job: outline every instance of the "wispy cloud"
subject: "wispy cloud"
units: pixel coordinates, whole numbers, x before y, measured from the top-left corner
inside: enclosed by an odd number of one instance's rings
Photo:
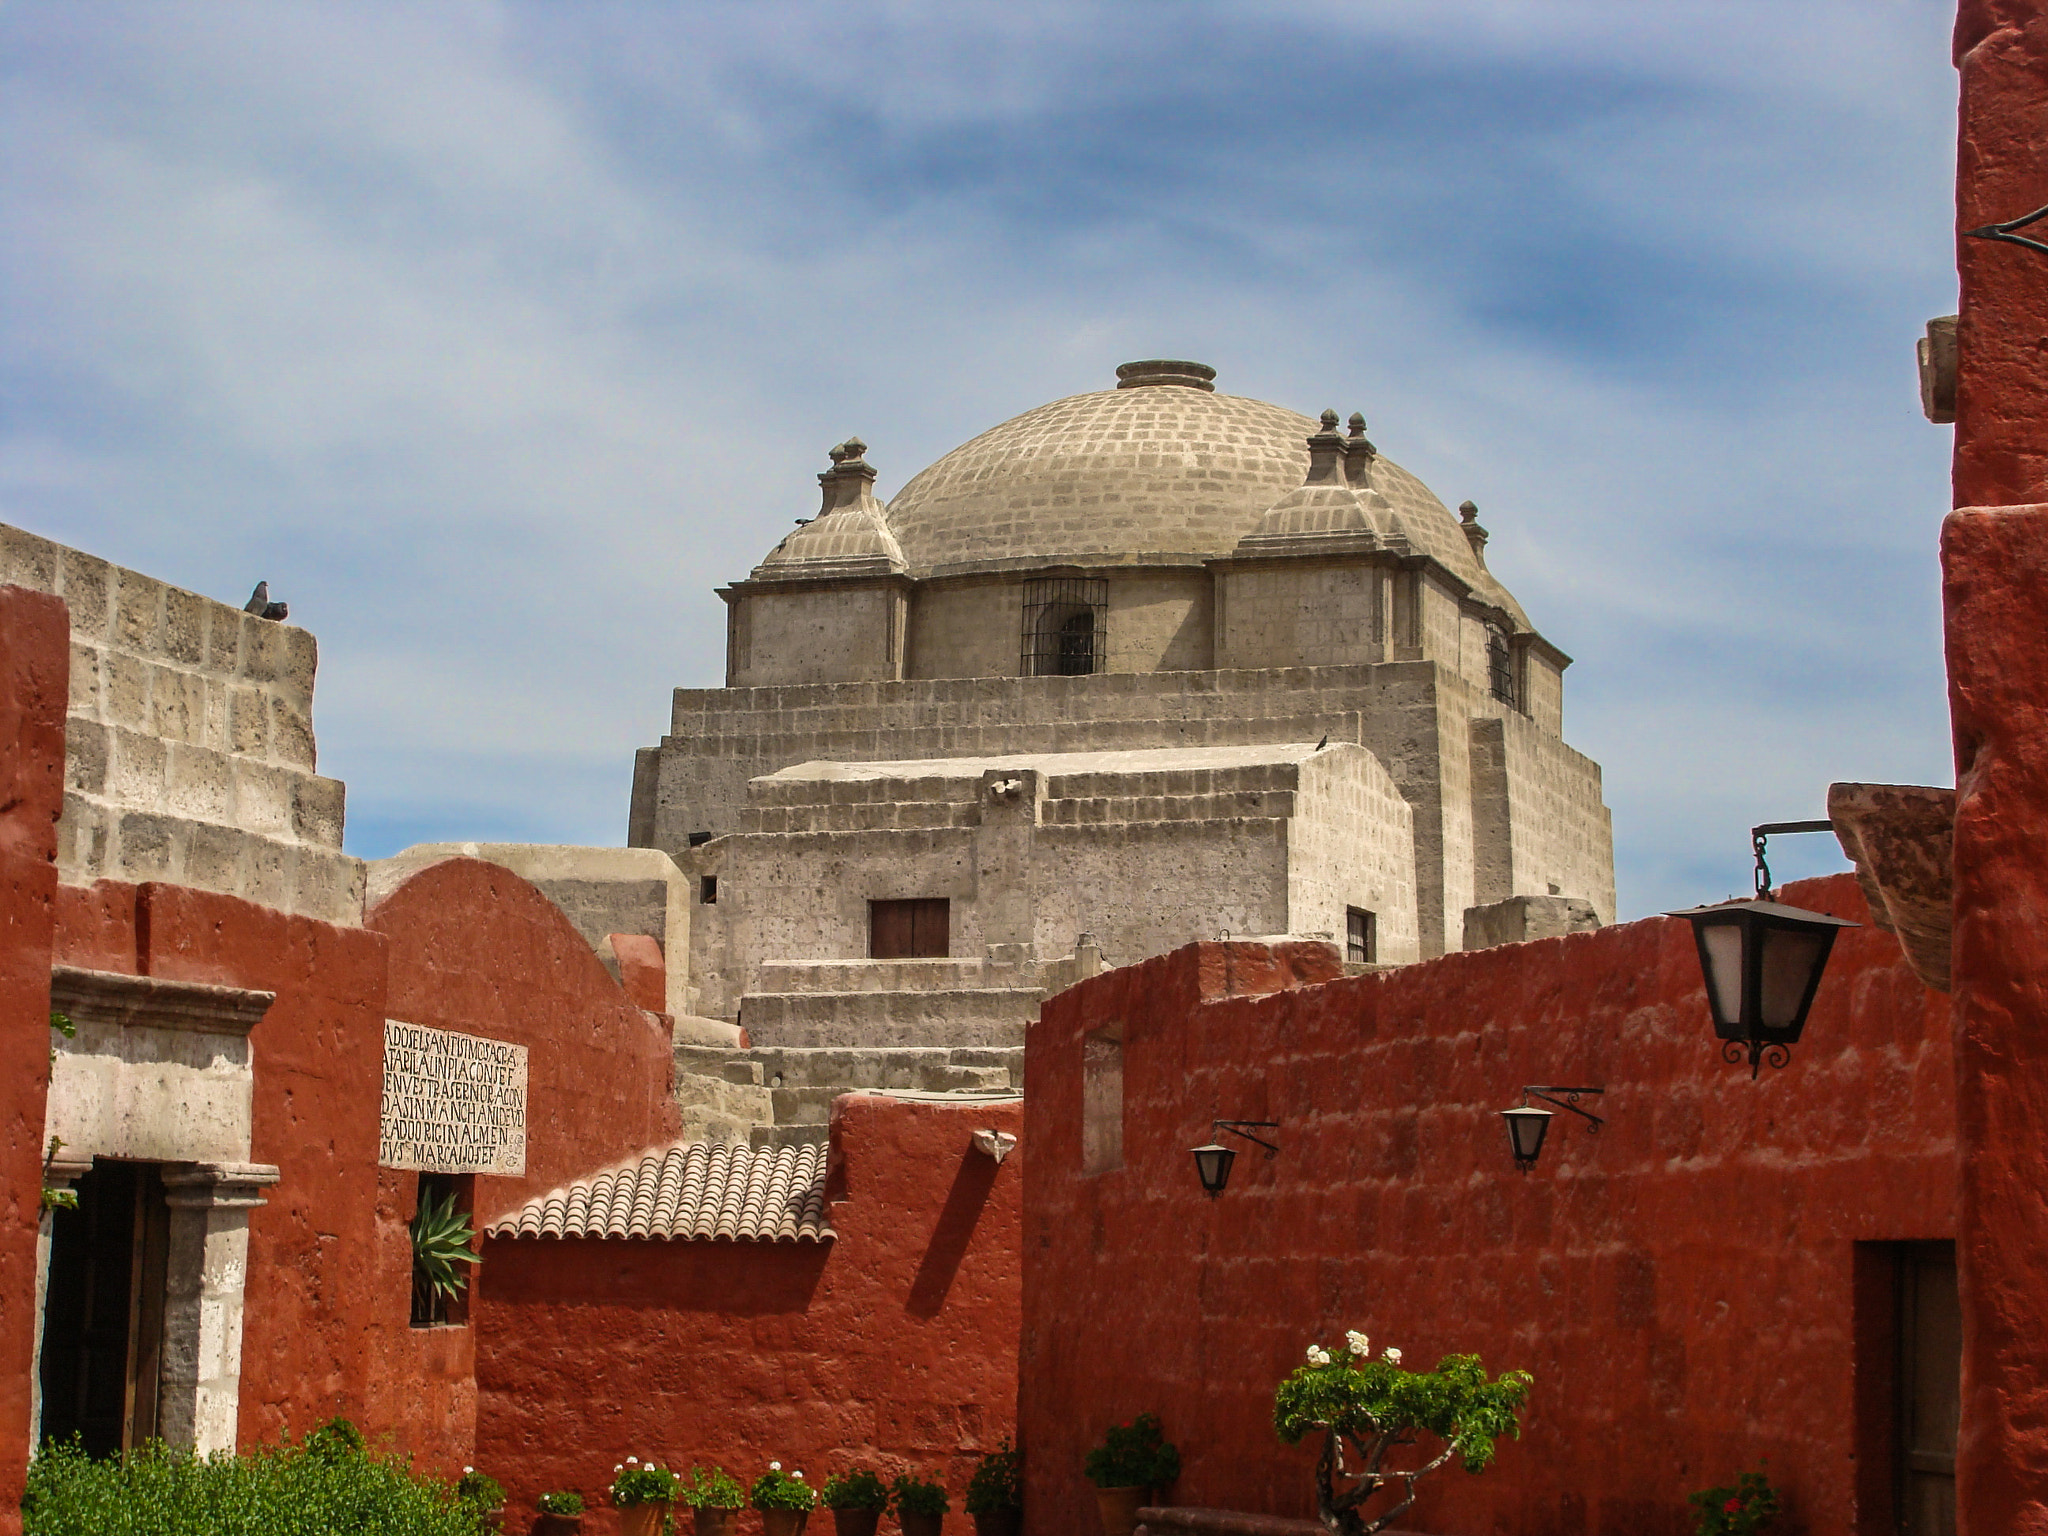
[[[1815,812],[1829,777],[1937,779],[1947,772],[1933,567],[1948,435],[1918,420],[1910,356],[1921,320],[1950,306],[1948,12],[1932,2],[1642,5],[1496,0],[1330,5],[452,4],[18,5],[0,12],[8,186],[0,516],[227,598],[266,575],[322,639],[322,766],[351,780],[353,847],[476,835],[617,841],[633,749],[664,729],[668,687],[719,680],[723,613],[710,587],[744,572],[809,504],[824,445],[860,431],[891,488],[960,440],[1042,400],[1099,386],[1126,356],[1198,355],[1220,366],[1224,387],[1306,409],[1363,407],[1383,448],[1447,496],[1484,506],[1494,565],[1576,665],[1567,734],[1605,764],[1629,912],[1738,886],[1748,821]]]

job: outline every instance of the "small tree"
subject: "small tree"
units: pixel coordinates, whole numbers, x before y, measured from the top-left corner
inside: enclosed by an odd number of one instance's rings
[[[1432,1372],[1403,1371],[1400,1351],[1392,1348],[1373,1360],[1365,1335],[1352,1331],[1337,1352],[1310,1345],[1307,1362],[1289,1375],[1276,1390],[1274,1424],[1280,1438],[1291,1446],[1317,1430],[1325,1436],[1317,1468],[1318,1516],[1334,1536],[1373,1536],[1413,1506],[1417,1481],[1459,1456],[1469,1473],[1480,1473],[1490,1462],[1500,1435],[1519,1436],[1517,1412],[1528,1394],[1533,1378],[1524,1371],[1508,1371],[1490,1382],[1477,1355],[1447,1355]],[[1424,1433],[1444,1443],[1442,1449],[1411,1466],[1391,1465],[1390,1456],[1418,1443]],[[1399,1495],[1398,1501],[1369,1516],[1364,1507],[1384,1490]]]

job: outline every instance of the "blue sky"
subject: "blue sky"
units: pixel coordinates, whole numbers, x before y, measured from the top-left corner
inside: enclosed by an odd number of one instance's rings
[[[860,434],[887,494],[949,447],[1043,400],[1108,385],[1118,361],[1164,354],[1212,362],[1224,388],[1308,411],[1363,409],[1379,446],[1451,502],[1479,501],[1495,570],[1568,653],[1567,738],[1605,766],[1624,916],[1744,889],[1748,824],[1818,815],[1832,778],[1950,783],[1935,557],[1951,434],[1919,417],[1911,348],[1926,318],[1953,310],[1951,9],[1927,0],[1750,0],[1012,4],[548,3],[0,5],[0,157],[9,208],[0,254],[0,518],[236,603],[260,575],[318,637],[321,769],[348,781],[353,852],[459,837],[618,843],[634,750],[665,729],[668,689],[722,679],[722,582],[742,575],[813,501],[825,447]],[[1785,844],[1781,872],[1841,867],[1821,838]]]

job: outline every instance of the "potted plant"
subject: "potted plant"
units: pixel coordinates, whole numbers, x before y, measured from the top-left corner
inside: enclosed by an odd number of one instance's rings
[[[941,1536],[943,1517],[950,1507],[949,1500],[941,1485],[904,1472],[891,1483],[890,1496],[896,1510],[903,1536]]]
[[[465,1466],[455,1489],[457,1500],[474,1513],[481,1528],[487,1530],[500,1530],[505,1501],[503,1486],[488,1475],[479,1473],[472,1467]]]
[[[1767,1526],[1780,1511],[1780,1500],[1762,1470],[1740,1473],[1737,1485],[1710,1488],[1692,1493],[1687,1498],[1699,1511],[1696,1536],[1750,1536]]]
[[[1306,1363],[1291,1373],[1276,1389],[1274,1423],[1281,1440],[1292,1445],[1318,1430],[1324,1439],[1316,1471],[1318,1516],[1334,1536],[1368,1536],[1383,1531],[1415,1502],[1417,1481],[1457,1457],[1469,1473],[1480,1473],[1490,1463],[1498,1437],[1519,1434],[1518,1412],[1533,1381],[1527,1372],[1510,1370],[1490,1382],[1477,1355],[1448,1355],[1430,1372],[1403,1371],[1399,1349],[1389,1349],[1374,1360],[1366,1336],[1353,1330],[1337,1351],[1310,1344]],[[1384,1491],[1397,1500],[1368,1516],[1364,1506]],[[1442,1442],[1442,1450],[1410,1451],[1424,1434]]]
[[[778,1460],[754,1481],[748,1500],[762,1515],[765,1536],[800,1536],[810,1513],[818,1503],[818,1494],[805,1480],[801,1469],[785,1475]]]
[[[616,1466],[610,1496],[613,1505],[621,1511],[620,1536],[663,1536],[666,1520],[676,1496],[679,1480],[674,1473],[661,1469],[651,1459],[645,1464],[630,1456],[625,1463]]]
[[[965,1510],[974,1518],[977,1536],[1020,1536],[1023,1496],[1021,1455],[1005,1437],[998,1449],[982,1457],[971,1479],[965,1497]]]
[[[881,1514],[888,1508],[890,1497],[888,1488],[873,1471],[866,1468],[855,1468],[845,1473],[829,1475],[822,1489],[822,1502],[833,1514],[837,1536],[874,1536]]]
[[[716,1465],[708,1470],[693,1466],[688,1479],[679,1485],[679,1498],[693,1509],[697,1536],[733,1536],[737,1526],[737,1512],[746,1505],[745,1492],[740,1483]]]
[[[1133,1536],[1138,1510],[1154,1496],[1154,1490],[1176,1481],[1181,1467],[1178,1449],[1164,1440],[1160,1422],[1155,1414],[1142,1413],[1129,1425],[1111,1425],[1101,1445],[1086,1453],[1084,1472],[1095,1487],[1104,1536]]]
[[[578,1536],[581,1530],[584,1501],[579,1493],[564,1490],[543,1493],[537,1501],[539,1515],[533,1536]]]

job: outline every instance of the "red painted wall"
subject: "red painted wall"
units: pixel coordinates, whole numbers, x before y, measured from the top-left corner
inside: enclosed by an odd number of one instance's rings
[[[2048,1216],[2039,1199],[2048,1177],[2041,1127],[2048,1122],[2048,1043],[2041,1037],[2048,955],[2039,914],[2048,910],[2048,727],[2039,693],[2048,589],[2048,425],[2048,371],[2041,366],[2048,321],[2048,256],[2009,244],[1958,238],[1960,364],[1954,467],[1955,512],[1943,533],[1947,646],[1959,792],[1955,842],[1954,1007],[1962,1184],[1958,1254],[1964,1329],[1963,1412],[1957,1471],[1961,1529],[1968,1536],[2037,1536],[2048,1531],[2048,1343],[2040,1326],[2043,1277],[2048,1275]],[[1959,94],[1958,230],[2014,219],[2048,202],[2039,147],[2048,136],[2048,10],[2036,0],[1963,0],[1954,37]]]
[[[431,1471],[449,1473],[472,1461],[475,1434],[474,1333],[470,1327],[411,1329],[409,1238],[418,1176],[376,1167],[384,1018],[388,1016],[529,1046],[529,1172],[524,1179],[478,1177],[474,1203],[483,1220],[574,1173],[675,1135],[667,1034],[662,1021],[632,1006],[558,908],[511,872],[473,860],[452,860],[421,871],[370,913],[365,927],[348,929],[173,885],[108,883],[57,890],[55,958],[67,964],[275,991],[278,998],[251,1036],[255,1083],[253,1160],[277,1164],[282,1178],[252,1217],[244,1325],[240,1433],[244,1444],[304,1430],[339,1411]],[[51,949],[39,959],[45,1008]]]
[[[69,625],[66,607],[55,598],[13,587],[0,587],[0,1536],[16,1536],[30,1433],[30,1380],[35,1340],[34,1304],[49,1041],[49,963],[55,891],[55,822],[61,811],[65,706],[68,692]]]
[[[616,1516],[600,1503],[614,1466],[630,1454],[667,1465],[716,1462],[748,1480],[774,1459],[817,1482],[857,1461],[942,1477],[954,1500],[949,1529],[964,1530],[963,1493],[977,1457],[1014,1429],[1023,1146],[999,1166],[969,1145],[974,1129],[1020,1130],[1018,1105],[944,1106],[856,1094],[835,1104],[832,1224],[838,1239],[832,1245],[533,1239],[487,1241],[477,1312],[480,1425],[476,1464],[507,1483],[515,1516],[528,1517],[539,1492],[573,1487],[595,1507],[585,1532],[613,1530]]]
[[[1110,1421],[1157,1410],[1186,1460],[1173,1502],[1310,1516],[1313,1451],[1280,1446],[1270,1426],[1272,1390],[1313,1338],[1334,1344],[1350,1326],[1426,1365],[1453,1351],[1536,1374],[1525,1434],[1483,1477],[1441,1472],[1402,1525],[1416,1531],[1558,1536],[1691,1534],[1687,1491],[1726,1480],[1764,1454],[1791,1504],[1785,1532],[1846,1533],[1883,1514],[1858,1484],[1858,1428],[1888,1446],[1871,1379],[1858,1397],[1857,1242],[1939,1239],[1954,1235],[1953,1098],[1946,1002],[1915,980],[1891,938],[1867,926],[1841,938],[1793,1064],[1756,1082],[1716,1055],[1689,927],[1661,918],[1252,998],[1231,995],[1259,946],[1203,944],[1093,979],[1048,1002],[1028,1052],[1025,1268],[1020,1410],[1033,1536],[1064,1536],[1092,1519],[1080,1458]],[[1114,1024],[1124,1036],[1124,1167],[1091,1176],[1081,1173],[1082,1037]],[[1498,1115],[1528,1082],[1605,1085],[1597,1137],[1561,1113],[1536,1171],[1515,1172]],[[1204,1200],[1186,1149],[1209,1138],[1214,1118],[1280,1120],[1275,1161],[1246,1150],[1222,1199]],[[1788,901],[1867,921],[1852,878],[1795,884]],[[1862,1353],[1876,1375],[1890,1373],[1890,1320],[1865,1314]]]

